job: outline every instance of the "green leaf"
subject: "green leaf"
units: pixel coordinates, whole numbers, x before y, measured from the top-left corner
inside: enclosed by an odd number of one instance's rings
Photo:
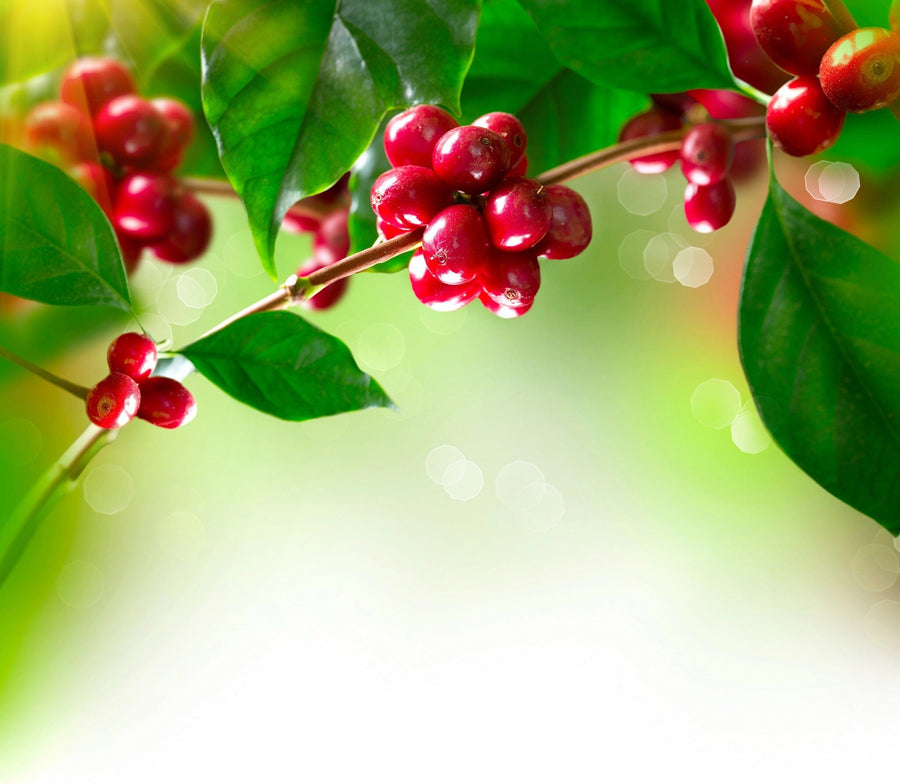
[[[796,464],[827,490],[896,534],[900,533],[900,323],[900,265],[853,236],[814,216],[786,193],[774,179],[747,257],[739,313],[739,344],[744,370],[763,419],[776,441]]]
[[[190,360],[199,372],[234,398],[261,411],[286,420],[299,421],[372,407],[394,407],[391,400],[377,382],[358,368],[348,348],[343,342],[311,325],[298,315],[288,312],[266,312],[242,318],[221,330],[184,348],[179,352]]]
[[[386,109],[422,103],[442,104],[458,113],[460,88],[472,55],[480,0],[315,0],[301,4],[293,0],[231,0],[211,3],[205,20],[202,44],[204,60],[203,103],[226,173],[246,208],[257,248],[265,269],[275,278],[274,244],[283,216],[297,199],[322,191],[336,181],[367,148]]]
[[[56,305],[105,305],[133,312],[124,267],[112,227],[97,203],[80,187],[59,169],[11,147],[0,144],[0,290],[22,297]]]
[[[614,142],[624,122],[647,106],[648,100],[644,94],[597,85],[560,65],[538,31],[532,19],[515,0],[490,0],[484,5],[476,42],[476,53],[462,92],[463,120],[468,122],[489,111],[505,111],[517,115],[525,127],[528,137],[529,172],[535,174]],[[522,50],[529,52],[528,59],[521,56]],[[514,48],[508,44],[513,40],[518,43]]]
[[[719,28],[704,0],[552,0],[519,0],[531,15],[555,55],[563,64],[597,84],[644,93],[675,92],[698,88],[736,88],[728,66],[726,52]]]

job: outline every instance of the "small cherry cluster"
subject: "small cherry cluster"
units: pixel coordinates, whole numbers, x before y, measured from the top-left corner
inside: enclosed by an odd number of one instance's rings
[[[768,104],[766,119],[769,134],[776,145],[792,156],[804,156],[819,153],[836,143],[844,124],[846,113],[866,112],[885,107],[900,98],[900,33],[883,28],[860,28],[843,35],[840,27],[821,0],[753,0],[750,12],[750,23],[759,44],[774,63],[794,77],[779,88]]]
[[[297,211],[288,211],[282,223],[283,228],[293,233],[312,233],[313,255],[298,267],[296,274],[300,277],[305,277],[344,258],[349,252],[351,243],[348,228],[349,210],[345,205],[349,200],[348,182],[350,174],[345,174],[334,186],[319,194],[307,198],[304,202],[326,214],[322,217],[315,216]],[[300,302],[301,307],[311,310],[323,310],[331,308],[343,298],[349,284],[349,277],[344,277],[326,286],[315,295]]]
[[[188,107],[173,98],[144,99],[137,94],[137,86],[131,72],[120,62],[112,58],[86,57],[75,61],[64,73],[60,86],[60,100],[41,103],[32,108],[24,121],[25,144],[28,150],[66,168],[70,175],[99,203],[113,224],[127,268],[132,271],[146,246],[160,259],[172,263],[184,263],[199,257],[210,243],[213,222],[205,205],[172,175],[194,135],[194,118]]]
[[[684,210],[688,224],[696,231],[704,233],[715,231],[727,224],[733,215],[736,207],[736,193],[730,173],[735,154],[735,146],[728,128],[714,121],[703,121],[693,125],[683,137],[680,149],[633,158],[629,162],[635,170],[641,173],[660,173],[670,168],[676,161],[680,161],[681,170],[688,182],[684,196]],[[619,140],[624,141],[681,129],[686,117],[697,114],[694,107],[701,104],[692,95],[680,94],[676,96],[657,96],[653,107],[629,120],[620,131]]]
[[[197,408],[192,394],[177,380],[162,376],[151,376],[157,364],[158,354],[156,344],[142,333],[124,333],[114,340],[108,348],[107,357],[110,373],[90,390],[86,396],[86,408],[89,419],[100,428],[111,429],[123,426],[136,416],[160,427],[171,429],[187,424],[194,418]]]
[[[522,315],[530,309],[541,282],[539,256],[552,259],[572,258],[585,250],[593,234],[588,206],[576,192],[562,185],[545,186],[527,176],[526,134],[518,118],[498,111],[481,116],[470,125],[460,126],[450,114],[435,105],[417,105],[393,117],[386,126],[383,147],[393,168],[376,179],[370,194],[380,236],[385,240],[424,227],[422,247],[411,258],[409,273],[414,294],[424,304],[439,311],[457,310],[478,298],[489,311],[507,319]]]

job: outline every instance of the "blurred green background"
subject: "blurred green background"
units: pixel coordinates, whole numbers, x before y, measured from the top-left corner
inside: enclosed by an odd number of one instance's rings
[[[824,780],[878,772],[891,761],[900,629],[900,561],[892,537],[818,488],[766,440],[750,403],[735,348],[735,315],[743,253],[766,192],[764,175],[740,189],[737,219],[712,237],[693,234],[681,216],[683,180],[677,172],[636,182],[625,165],[574,182],[593,207],[596,237],[583,257],[543,265],[543,287],[531,312],[517,321],[499,320],[476,304],[454,314],[433,313],[414,300],[405,275],[358,275],[338,308],[306,317],[344,340],[400,406],[399,412],[373,410],[301,424],[284,423],[238,405],[198,376],[187,380],[200,405],[195,422],[173,433],[135,421],[91,464],[78,488],[49,515],[0,601],[0,782],[358,780],[384,774],[397,781],[592,780],[610,772],[641,778],[679,770],[749,782],[764,772],[786,782],[820,773]],[[258,263],[238,202],[211,199],[217,223],[213,246],[203,261],[182,269],[144,259],[133,285],[148,330],[180,346],[273,288]],[[5,514],[85,426],[79,401],[6,365],[0,368],[0,513]],[[36,307],[2,317],[5,344],[86,386],[105,374],[105,345],[129,323],[93,324],[88,313]],[[308,238],[282,235],[276,256],[284,276],[309,254]],[[895,252],[897,237],[856,217],[859,233]],[[802,170],[784,170],[785,181],[802,184]]]

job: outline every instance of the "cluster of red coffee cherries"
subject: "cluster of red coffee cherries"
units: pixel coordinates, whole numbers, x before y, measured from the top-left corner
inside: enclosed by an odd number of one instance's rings
[[[113,223],[127,268],[134,269],[144,248],[149,248],[158,259],[174,263],[186,263],[201,255],[211,239],[212,223],[207,207],[172,175],[194,135],[194,118],[188,107],[173,98],[144,99],[137,94],[137,86],[131,72],[115,58],[87,57],[75,61],[65,72],[60,85],[59,100],[35,105],[24,120],[24,140],[26,149],[62,167],[98,202]]]
[[[706,233],[714,231],[726,225],[734,214],[736,203],[736,195],[731,174],[736,148],[729,129],[711,119],[692,125],[683,138],[680,149],[633,158],[629,162],[636,171],[647,174],[663,172],[680,160],[681,170],[688,182],[684,197],[684,210],[688,224],[696,231]],[[702,94],[697,97],[687,94],[656,96],[653,107],[629,120],[620,131],[619,140],[624,141],[681,129],[686,119],[698,114],[697,107],[702,111],[704,104],[723,103],[715,94],[723,91],[696,91]],[[725,104],[728,109],[717,112],[719,117],[735,113],[729,111],[731,102]]]
[[[124,333],[114,340],[108,348],[107,357],[110,373],[87,393],[85,402],[89,419],[100,428],[111,429],[123,426],[136,416],[157,426],[170,429],[180,427],[193,419],[197,409],[193,396],[178,380],[161,376],[152,376],[158,357],[157,347],[149,337],[140,333]]]
[[[414,294],[423,304],[440,311],[456,310],[478,298],[489,311],[506,318],[521,316],[530,309],[541,282],[539,258],[570,259],[585,250],[593,234],[588,206],[576,192],[562,185],[545,186],[527,176],[526,134],[518,118],[500,111],[486,114],[464,127],[438,106],[417,105],[393,117],[386,126],[384,137],[385,152],[394,168],[381,175],[372,186],[371,198],[380,236],[386,240],[417,229],[424,229],[422,245],[411,258],[409,273]]]
[[[821,0],[753,0],[749,20],[759,44],[774,63],[794,77],[779,88],[768,104],[767,126],[774,143],[790,155],[805,156],[823,151],[836,142],[843,127],[847,112],[866,112],[885,107],[900,98],[900,33],[884,28],[860,28],[844,34]]]

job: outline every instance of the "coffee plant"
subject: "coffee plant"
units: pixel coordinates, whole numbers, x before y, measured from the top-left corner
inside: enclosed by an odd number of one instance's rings
[[[787,193],[775,174],[778,158],[813,156],[831,148],[896,180],[900,156],[900,37],[897,2],[886,0],[631,0],[627,3],[590,0],[181,0],[175,3],[58,1],[75,41],[75,56],[44,30],[28,32],[26,3],[5,5],[0,17],[7,34],[24,36],[21,57],[0,59],[0,290],[6,294],[4,319],[15,320],[22,307],[73,306],[124,311],[130,328],[108,337],[108,375],[81,387],[0,346],[0,355],[83,400],[86,431],[0,525],[0,584],[7,579],[50,506],[71,488],[89,461],[135,419],[176,431],[197,414],[189,376],[199,373],[238,402],[291,423],[393,404],[385,388],[358,367],[348,347],[290,309],[334,307],[357,272],[392,273],[424,306],[440,311],[480,306],[505,319],[518,319],[542,304],[536,294],[559,260],[577,257],[593,239],[592,205],[565,182],[601,167],[628,162],[638,173],[659,173],[677,164],[685,178],[684,218],[696,232],[714,232],[743,207],[734,184],[754,171],[768,171],[769,191],[746,255],[739,306],[738,349],[761,418],[785,454],[822,487],[896,535],[900,533],[900,273],[897,261],[814,213]],[[211,195],[240,198],[263,270],[272,278],[274,291],[186,345],[160,345],[138,320],[128,278],[141,263],[187,264],[200,259],[217,229],[203,200]],[[312,234],[314,257],[279,270],[274,251],[281,230]]]

